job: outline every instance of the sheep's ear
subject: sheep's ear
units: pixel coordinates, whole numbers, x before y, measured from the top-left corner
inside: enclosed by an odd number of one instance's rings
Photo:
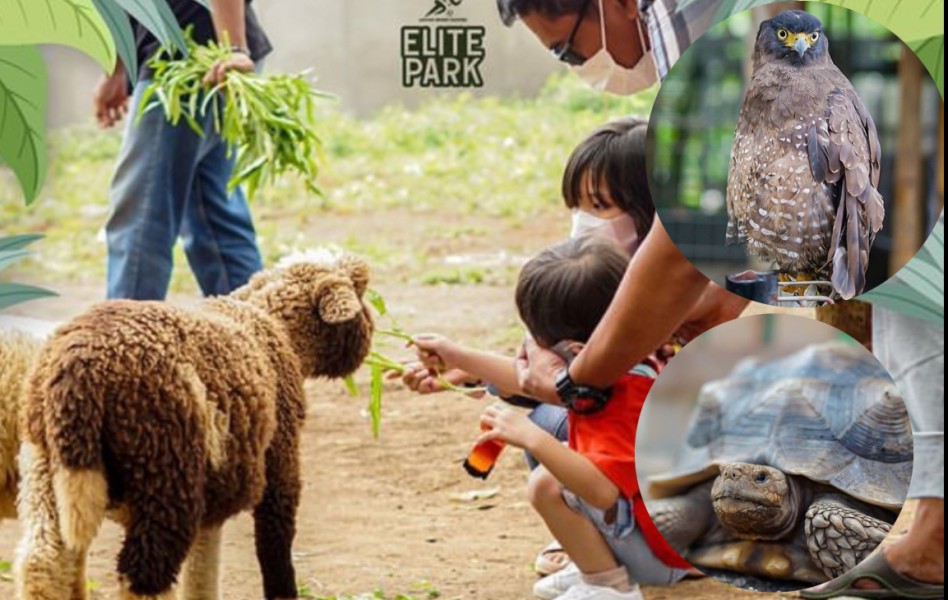
[[[361,298],[367,289],[369,278],[369,268],[367,263],[361,258],[348,254],[339,259],[338,268],[351,280],[357,294]]]
[[[337,282],[333,282],[322,288],[317,299],[319,314],[323,321],[330,324],[342,323],[353,319],[363,310],[363,306],[355,290],[350,282],[342,280]]]

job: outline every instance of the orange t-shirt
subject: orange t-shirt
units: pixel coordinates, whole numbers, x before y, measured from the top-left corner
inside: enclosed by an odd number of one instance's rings
[[[690,568],[689,564],[670,547],[657,529],[646,511],[639,489],[635,467],[635,432],[645,400],[654,382],[652,378],[640,375],[629,374],[623,377],[613,386],[611,399],[601,411],[586,415],[569,412],[569,447],[590,460],[618,487],[623,496],[630,501],[636,522],[654,554],[666,565],[677,568]]]

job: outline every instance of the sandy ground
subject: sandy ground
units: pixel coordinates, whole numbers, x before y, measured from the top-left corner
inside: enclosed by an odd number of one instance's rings
[[[426,581],[446,599],[519,600],[531,598],[531,587],[536,578],[530,567],[535,554],[551,539],[524,499],[527,470],[518,451],[508,450],[487,482],[470,479],[460,466],[477,432],[477,419],[485,402],[448,393],[421,398],[391,385],[385,391],[381,439],[373,440],[364,410],[366,398],[351,398],[339,382],[316,381],[308,383],[308,417],[302,441],[305,486],[295,549],[298,580],[316,597],[384,591],[391,596],[404,592],[420,600],[427,595],[413,590]],[[508,284],[465,286],[421,286],[411,278],[392,271],[376,283],[405,328],[413,332],[438,331],[464,341],[513,352],[516,333],[511,289]],[[243,514],[225,528],[223,591],[227,600],[259,599],[262,590],[253,545],[251,520]],[[515,231],[493,230],[493,239],[476,238],[451,242],[454,247],[422,248],[423,252],[487,251],[496,249],[499,237],[516,246],[511,252],[522,255],[545,244],[560,234],[547,221]],[[92,548],[88,574],[93,598],[116,598],[114,563],[123,536],[119,527],[107,522]],[[725,600],[756,597],[762,600],[780,596],[741,591],[711,579],[684,582],[671,588],[645,588],[646,600]],[[15,309],[13,313],[41,318],[67,319],[98,299],[99,288],[61,289],[61,298],[34,302]],[[407,221],[389,222],[378,216],[380,236],[393,244],[408,243],[420,234]],[[20,527],[10,521],[0,524],[0,562],[11,561]],[[496,490],[495,496],[479,501],[457,501],[456,494],[483,489]],[[12,597],[13,586],[0,564],[0,597]],[[326,219],[319,237],[332,239],[333,223]],[[182,305],[195,302],[190,295],[171,298]]]

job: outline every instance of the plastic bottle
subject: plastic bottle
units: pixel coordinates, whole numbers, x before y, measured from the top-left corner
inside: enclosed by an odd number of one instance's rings
[[[463,465],[468,474],[474,477],[482,479],[487,479],[496,462],[506,445],[502,440],[496,439],[491,439],[474,446]],[[482,426],[482,430],[487,431],[489,428]]]

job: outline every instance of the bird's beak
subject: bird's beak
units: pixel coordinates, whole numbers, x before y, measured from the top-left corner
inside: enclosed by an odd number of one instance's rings
[[[804,35],[799,35],[796,40],[792,48],[797,52],[800,57],[802,57],[809,47],[806,36]]]

